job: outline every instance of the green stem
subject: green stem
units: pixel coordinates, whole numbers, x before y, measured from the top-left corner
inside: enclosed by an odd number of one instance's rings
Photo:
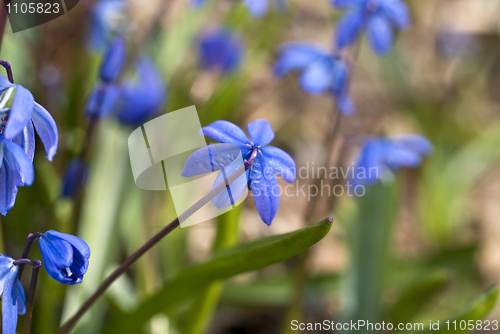
[[[223,281],[216,281],[201,292],[194,302],[186,317],[186,324],[182,332],[186,334],[201,334],[206,333],[208,327],[217,306],[223,287]],[[239,235],[239,220],[241,205],[221,216],[217,219],[217,235],[215,240],[213,249],[214,253],[222,249],[230,247],[237,243]]]

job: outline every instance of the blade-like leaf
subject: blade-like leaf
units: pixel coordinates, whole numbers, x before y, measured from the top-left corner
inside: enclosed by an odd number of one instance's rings
[[[331,220],[327,219],[297,231],[285,234],[272,236],[248,243],[239,245],[226,250],[222,250],[210,261],[187,270],[165,284],[161,290],[143,303],[134,313],[121,315],[109,323],[104,333],[136,333],[154,315],[161,312],[171,310],[181,302],[194,295],[213,281],[224,279],[246,272],[259,269],[286,260],[303,252],[326,236],[331,226]]]
[[[446,321],[441,321],[439,325],[439,330],[426,331],[425,334],[429,333],[468,333],[474,331],[467,328],[469,321],[475,325],[476,321],[485,319],[497,304],[499,289],[498,287],[493,287],[481,294],[458,316],[449,320],[448,325]],[[466,329],[460,329],[460,324],[462,321],[462,328]],[[456,328],[454,322],[454,321],[456,321]]]
[[[414,316],[420,312],[423,307],[445,287],[447,286],[450,281],[450,276],[448,272],[443,270],[438,270],[426,276],[419,278],[417,282],[408,287],[403,291],[398,299],[389,312],[392,323],[406,323],[413,319]]]

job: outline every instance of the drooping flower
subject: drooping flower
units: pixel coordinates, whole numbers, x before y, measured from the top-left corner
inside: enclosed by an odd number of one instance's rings
[[[267,225],[271,224],[278,210],[280,198],[276,174],[289,183],[293,183],[296,178],[296,167],[293,158],[281,149],[271,146],[267,146],[274,138],[274,133],[270,124],[267,120],[257,120],[247,124],[247,131],[251,139],[249,139],[239,127],[227,121],[217,121],[201,129],[204,135],[220,142],[236,145],[241,150],[241,154],[247,167],[246,178],[236,180],[233,184],[238,183],[231,187],[232,194],[231,198],[238,199],[243,193],[247,186],[253,193],[257,209],[261,218]],[[186,163],[182,172],[182,176],[190,177],[211,171],[205,169],[198,164],[197,152],[204,152],[199,150],[193,153]],[[222,200],[218,203],[213,203],[220,209],[234,203]],[[223,181],[222,174],[219,174],[214,185],[218,184]],[[229,174],[234,173],[238,166],[229,166]],[[221,146],[222,151],[226,152],[232,148]],[[214,169],[212,165],[212,170],[220,169],[220,166]],[[217,152],[211,152],[212,156]]]
[[[24,315],[26,311],[26,300],[23,288],[18,278],[18,266],[14,264],[14,259],[13,259],[2,254],[0,257],[0,290],[2,302],[2,334],[15,334],[17,325],[18,315]]]
[[[314,95],[328,92],[336,98],[338,109],[344,114],[348,115],[353,113],[355,108],[349,95],[348,87],[349,75],[349,67],[344,59],[317,46],[304,43],[291,43],[282,47],[280,58],[276,61],[274,72],[277,77],[281,77],[292,71],[302,71],[299,81],[302,89],[308,93]]]
[[[336,44],[339,49],[349,46],[356,40],[364,29],[366,30],[369,42],[373,50],[378,54],[384,54],[389,51],[393,43],[394,37],[393,28],[395,27],[401,30],[406,29],[410,23],[410,18],[409,11],[405,3],[401,0],[331,0],[332,5],[338,8],[347,9],[347,12],[338,23],[336,31]]]
[[[32,184],[34,177],[33,161],[35,146],[35,130],[45,146],[48,161],[51,161],[57,150],[58,142],[58,133],[56,124],[49,112],[35,101],[31,93],[22,86],[11,83],[4,77],[0,75],[0,167],[0,214],[5,215],[14,205],[18,187]],[[15,90],[11,108],[6,106]]]
[[[419,166],[422,161],[422,157],[430,155],[433,149],[432,144],[424,136],[418,135],[399,135],[387,137],[377,137],[371,138],[365,141],[361,148],[352,179],[354,184],[372,184],[379,180],[386,181],[393,178],[393,173],[404,167],[414,168]]]
[[[75,198],[86,183],[88,171],[88,166],[78,157],[71,160],[65,171],[63,179],[62,197]]]
[[[100,77],[103,83],[109,84],[115,81],[121,74],[126,57],[126,47],[124,39],[120,37],[116,37],[113,41],[108,48],[101,65],[100,72]]]
[[[81,283],[88,267],[90,254],[89,246],[81,239],[72,235],[50,230],[39,237],[38,242],[44,265],[45,268],[50,277],[59,282],[71,285]]]
[[[90,33],[88,43],[88,47],[102,53],[107,47],[110,42],[115,35],[120,35],[125,34],[130,23],[126,18],[126,11],[127,5],[125,0],[99,0],[92,10],[91,17]]]
[[[136,77],[131,79],[125,80],[119,87],[119,93],[120,99],[117,111],[117,118],[121,123],[133,126],[138,126],[159,112],[167,96],[167,90],[159,71],[151,59],[142,56],[136,63]]]
[[[273,7],[276,12],[280,12],[287,8],[288,4],[287,0],[242,0],[251,16],[256,18],[260,18],[266,15],[268,11],[269,2],[272,2]],[[203,6],[208,0],[191,0],[191,4],[196,8]]]
[[[206,69],[215,69],[227,73],[231,72],[238,68],[242,61],[244,50],[243,42],[237,34],[225,28],[216,28],[203,32],[199,39],[198,49],[199,53],[199,62],[201,66]]]
[[[149,58],[141,57],[136,63],[134,76],[126,79],[122,82],[109,85],[105,84],[99,84],[91,93],[87,101],[86,108],[86,113],[87,117],[95,117],[100,118],[108,116],[114,116],[122,123],[127,125],[136,126],[141,124],[149,118],[159,112],[167,95],[167,89],[157,67]]]

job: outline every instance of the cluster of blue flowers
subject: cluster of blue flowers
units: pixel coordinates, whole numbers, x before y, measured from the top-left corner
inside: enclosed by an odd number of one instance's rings
[[[30,186],[34,179],[34,172],[33,161],[35,149],[35,130],[43,143],[47,154],[47,158],[50,162],[57,151],[58,139],[58,131],[55,121],[46,109],[35,101],[30,91],[20,85],[15,84],[4,77],[0,76],[0,173],[0,213],[5,216],[14,205],[19,187],[26,185]]]
[[[297,42],[284,45],[274,66],[275,77],[281,78],[290,72],[300,72],[299,82],[302,89],[307,93],[313,95],[328,93],[334,98],[338,111],[344,115],[352,115],[356,108],[350,96],[350,79],[351,69],[350,62],[341,54],[344,49],[353,45],[365,30],[370,46],[377,55],[386,54],[392,47],[394,40],[394,30],[406,30],[410,23],[409,11],[403,0],[331,0],[331,6],[345,11],[336,28],[334,39],[334,47],[331,51],[307,42]],[[248,140],[243,131],[233,124],[225,121],[218,121],[204,128],[203,132],[206,136],[223,143],[230,143],[240,147],[242,156],[248,164],[247,177],[248,189],[253,190],[258,212],[263,221],[269,225],[275,216],[279,203],[279,196],[272,190],[277,186],[275,173],[289,182],[295,181],[295,164],[290,156],[277,148],[265,147],[275,136],[268,121],[260,120],[248,124],[248,132],[252,140]],[[419,165],[423,156],[429,155],[432,151],[432,145],[425,137],[417,135],[404,135],[388,137],[372,137],[362,144],[356,166],[367,170],[373,167],[378,171],[367,178],[350,180],[355,184],[370,184],[380,179],[385,180],[391,178],[392,173],[403,167],[415,167]],[[203,33],[199,41],[200,65],[211,70],[215,68],[227,73],[237,69],[243,56],[243,49],[241,41],[236,34],[224,27]],[[248,1],[242,0],[253,17],[261,17],[265,15],[271,2],[278,8],[282,9],[287,5],[286,1]],[[242,195],[246,186],[239,177],[231,186],[231,202],[227,197],[215,197],[212,201],[216,207],[223,208],[231,204]],[[190,156],[183,171],[183,176],[188,177],[211,171],[203,168],[196,164],[205,154],[202,149]],[[192,0],[196,8],[202,6],[207,0]],[[214,146],[210,154],[210,159],[216,159]]]
[[[115,117],[120,123],[134,127],[139,125],[159,112],[166,97],[166,87],[154,63],[148,57],[141,57],[136,60],[133,73],[130,78],[121,80],[127,56],[126,43],[122,37],[116,37],[109,45],[104,55],[99,74],[100,81],[90,94],[85,108],[87,117],[91,123],[105,117]],[[64,197],[75,197],[81,188],[85,184],[88,172],[88,168],[81,156],[73,158],[65,172],[64,176],[62,193]]]
[[[100,70],[100,82],[91,93],[86,106],[86,113],[89,118],[101,118],[111,115],[115,116],[121,123],[132,126],[136,126],[141,124],[149,118],[155,115],[160,109],[166,97],[166,88],[157,68],[149,58],[145,57],[141,57],[135,62],[133,79],[126,79],[118,82],[122,74],[127,54],[125,40],[118,36],[109,46],[103,58]]]
[[[88,267],[90,252],[88,245],[81,239],[75,236],[50,230],[44,233],[29,234],[28,239],[29,246],[38,239],[39,249],[42,256],[44,266],[50,277],[59,282],[71,285],[81,283]],[[24,291],[18,277],[20,266],[30,262],[33,266],[40,265],[39,261],[31,261],[27,259],[14,260],[13,258],[0,254],[0,294],[2,297],[2,334],[15,334],[17,325],[18,315],[24,315],[26,311],[26,299]]]

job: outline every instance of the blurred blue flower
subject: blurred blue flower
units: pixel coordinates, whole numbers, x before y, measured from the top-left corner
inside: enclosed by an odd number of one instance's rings
[[[87,101],[86,108],[86,116],[100,118],[108,116],[115,116],[121,123],[133,126],[137,126],[141,124],[145,121],[159,112],[167,96],[167,89],[158,69],[150,58],[142,57],[136,63],[134,76],[119,83],[109,85],[105,84],[99,84],[91,93]]]
[[[46,109],[34,101],[32,94],[25,88],[20,85],[12,84],[4,77],[0,75],[0,184],[0,214],[5,215],[14,206],[16,197],[18,191],[17,187],[32,184],[34,177],[34,169],[32,164],[35,147],[35,130],[44,144],[48,160],[51,161],[57,150],[58,140],[58,133],[56,123]],[[10,108],[5,107],[10,100],[14,90],[15,94]]]
[[[349,67],[344,59],[334,54],[331,54],[324,50],[314,45],[303,43],[292,43],[282,47],[280,58],[276,62],[274,71],[276,76],[281,77],[289,72],[297,70],[302,72],[299,81],[303,90],[310,94],[314,95],[323,93],[327,91],[336,98],[337,106],[340,112],[347,115],[352,114],[355,108],[349,95],[348,89],[349,73]]]
[[[269,3],[271,1],[275,11],[278,12],[282,11],[288,7],[288,0],[242,0],[251,16],[256,18],[260,18],[266,15],[268,11]],[[205,4],[208,0],[191,0],[191,3],[195,8],[199,8]]]
[[[14,259],[13,259],[2,254],[0,256],[0,292],[2,296],[2,334],[15,334],[17,325],[18,315],[24,315],[26,311],[26,300],[23,288],[18,278],[18,266],[14,264]]]
[[[88,172],[88,166],[78,157],[71,160],[65,171],[63,179],[62,197],[75,198],[86,183]]]
[[[201,66],[206,69],[218,69],[225,73],[228,73],[238,68],[241,63],[243,57],[244,49],[243,43],[239,36],[233,32],[225,28],[217,28],[206,31],[200,35],[198,48],[199,50],[199,61]]]
[[[105,50],[109,43],[116,34],[120,35],[126,32],[127,24],[131,24],[126,19],[126,4],[124,0],[99,0],[93,8],[91,15],[91,19],[90,34],[88,42],[88,47],[102,53]]]
[[[88,267],[90,252],[89,246],[81,239],[72,235],[50,230],[39,237],[38,242],[44,265],[45,268],[50,277],[59,282],[71,285],[81,283]]]
[[[103,83],[109,84],[115,81],[120,75],[122,71],[126,58],[126,46],[125,41],[122,37],[117,37],[110,45],[105,53],[103,61],[101,65],[100,72],[100,77]]]
[[[401,30],[406,29],[410,23],[410,17],[407,5],[401,0],[331,0],[332,5],[338,8],[347,9],[347,13],[342,17],[338,23],[336,31],[336,45],[340,49],[350,45],[358,38],[362,30],[366,29],[369,42],[373,50],[378,54],[384,54],[389,51],[393,43],[393,28],[394,26]]]
[[[201,129],[204,135],[220,142],[232,144],[239,147],[247,169],[245,178],[239,178],[231,184],[232,198],[240,198],[247,186],[252,190],[258,212],[261,218],[267,225],[271,224],[278,210],[280,198],[280,192],[275,174],[292,184],[296,178],[296,168],[294,160],[287,153],[280,149],[272,146],[267,146],[274,138],[274,133],[270,124],[267,120],[257,120],[247,124],[247,132],[252,140],[248,139],[244,132],[237,126],[227,121],[217,121]],[[181,175],[187,177],[194,176],[211,171],[199,164],[198,152],[203,153],[203,148],[192,154],[186,163]],[[222,198],[220,202],[213,201],[217,208],[222,209],[232,204]],[[224,181],[222,173],[217,176],[214,186]],[[235,172],[239,166],[235,164],[229,167],[229,175]],[[222,157],[224,157],[223,153],[228,151],[220,145]],[[212,164],[212,170],[220,169],[220,166],[214,169]]]
[[[119,86],[120,94],[120,99],[119,106],[117,110],[117,119],[124,124],[135,126],[140,125],[160,111],[167,95],[167,89],[158,69],[150,58],[142,57],[136,63],[136,76],[135,80],[126,80]]]
[[[355,185],[360,184],[372,184],[379,180],[386,181],[393,178],[393,172],[405,167],[416,168],[422,163],[422,156],[427,156],[431,154],[433,150],[433,146],[424,136],[418,135],[398,135],[387,137],[375,137],[365,141],[360,151],[357,163],[351,179]]]

